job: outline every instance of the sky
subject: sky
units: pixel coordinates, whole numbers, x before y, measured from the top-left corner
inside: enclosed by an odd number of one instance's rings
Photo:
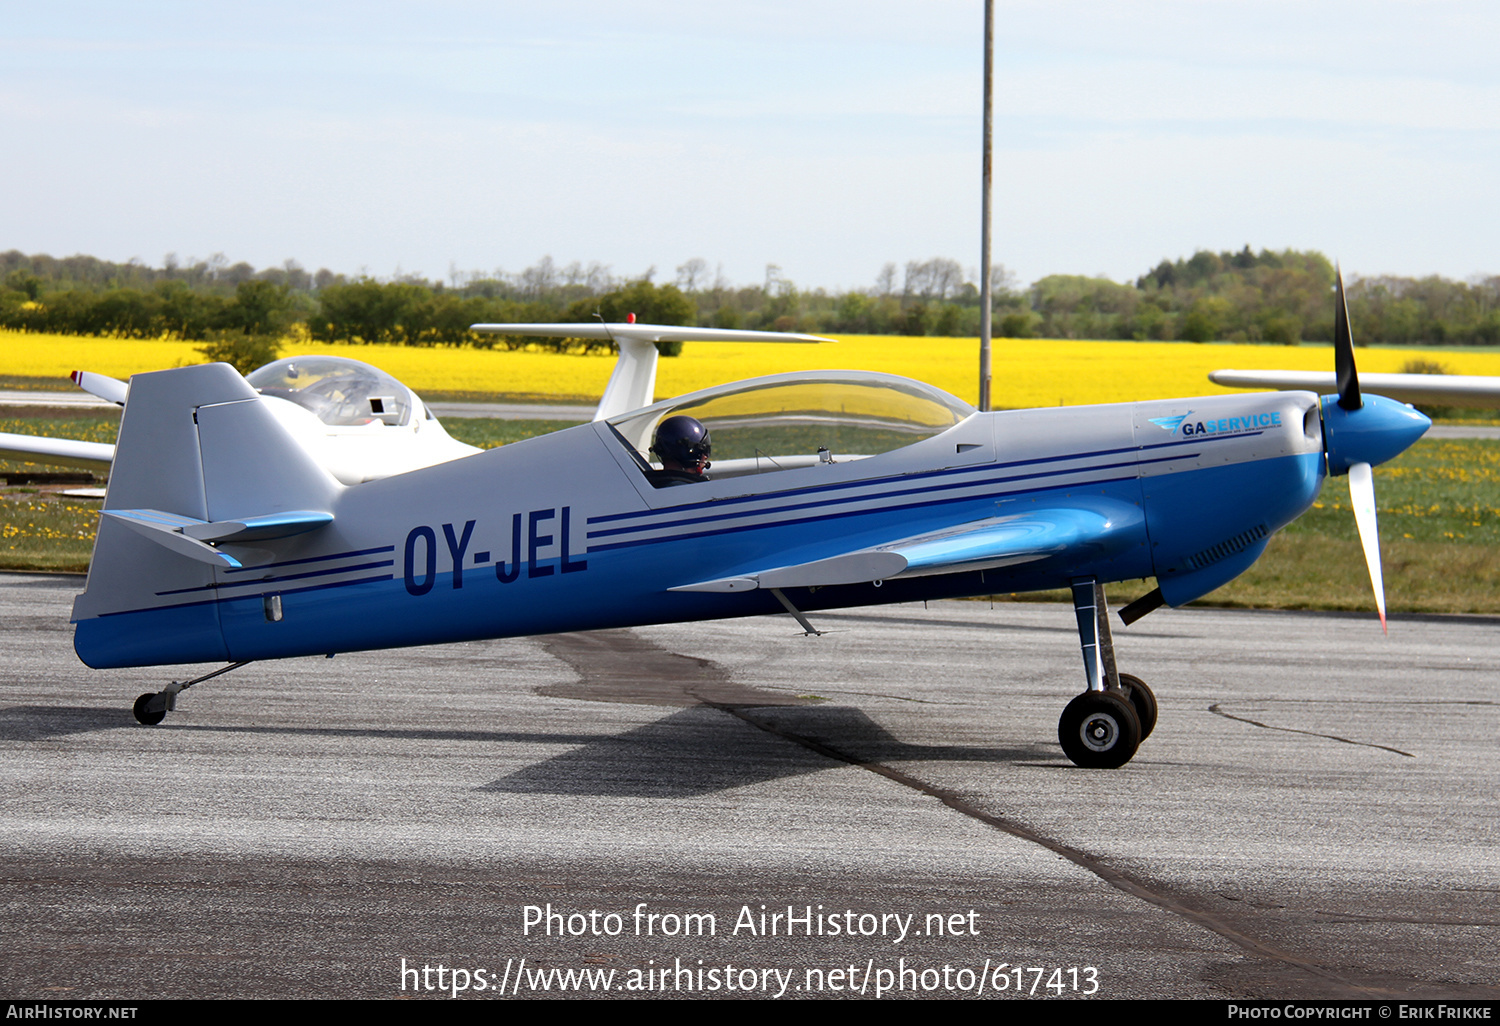
[[[771,263],[801,288],[869,288],[885,264],[944,257],[978,267],[983,43],[982,0],[753,0],[304,2],[231,5],[178,2],[21,4],[0,1],[0,248],[149,263],[223,255],[261,267],[284,263],[378,277],[520,270],[542,258],[607,264],[615,275],[670,281],[685,261],[701,257],[733,284],[762,282]],[[1159,262],[1206,249],[1320,249],[1356,275],[1500,274],[1500,6],[1478,2],[996,0],[995,255],[1022,285],[1054,272],[1134,280]]]

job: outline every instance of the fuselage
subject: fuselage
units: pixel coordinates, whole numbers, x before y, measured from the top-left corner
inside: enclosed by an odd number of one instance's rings
[[[878,455],[776,460],[699,484],[657,489],[645,479],[640,455],[609,422],[597,422],[331,493],[333,522],[323,529],[262,545],[239,569],[188,566],[171,578],[142,586],[118,608],[99,609],[80,599],[75,645],[83,661],[97,667],[261,659],[778,612],[777,600],[765,590],[719,594],[668,590],[691,582],[813,560],[972,522],[1042,510],[1078,511],[1100,525],[1084,542],[1022,564],[798,590],[798,606],[813,609],[938,597],[1060,588],[1083,576],[1108,581],[1155,577],[1174,606],[1212,590],[1250,566],[1272,534],[1314,502],[1326,470],[1317,397],[1309,393],[1271,393],[974,414],[940,433]]]

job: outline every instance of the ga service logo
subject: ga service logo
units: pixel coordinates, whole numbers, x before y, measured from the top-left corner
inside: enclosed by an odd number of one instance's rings
[[[1191,421],[1192,410],[1185,414],[1173,417],[1151,418],[1149,422],[1173,434],[1181,433],[1183,437],[1209,435],[1228,435],[1250,433],[1281,427],[1281,411],[1265,412],[1236,417]]]

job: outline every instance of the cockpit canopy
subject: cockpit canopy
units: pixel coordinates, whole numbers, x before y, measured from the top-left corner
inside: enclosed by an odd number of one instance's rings
[[[692,415],[710,430],[714,478],[871,456],[898,449],[946,431],[976,412],[974,408],[956,397],[921,382],[897,376],[859,371],[823,371],[782,374],[741,381],[685,395],[615,417],[607,421],[643,458],[647,456],[657,425],[669,416]]]
[[[388,425],[405,425],[411,420],[415,404],[412,392],[394,377],[368,364],[350,358],[329,356],[300,356],[277,360],[252,372],[246,380],[262,394],[290,401],[310,411],[323,423],[332,426],[355,426],[378,422]]]

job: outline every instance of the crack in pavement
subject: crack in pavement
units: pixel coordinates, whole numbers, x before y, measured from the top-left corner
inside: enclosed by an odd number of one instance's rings
[[[1369,747],[1384,750],[1408,758],[1417,758],[1414,754],[1389,746],[1346,738],[1341,736],[1321,733],[1297,728],[1279,727],[1223,711],[1221,704],[1215,703],[1207,711],[1224,718],[1270,730],[1298,734],[1326,739],[1352,745]]]

